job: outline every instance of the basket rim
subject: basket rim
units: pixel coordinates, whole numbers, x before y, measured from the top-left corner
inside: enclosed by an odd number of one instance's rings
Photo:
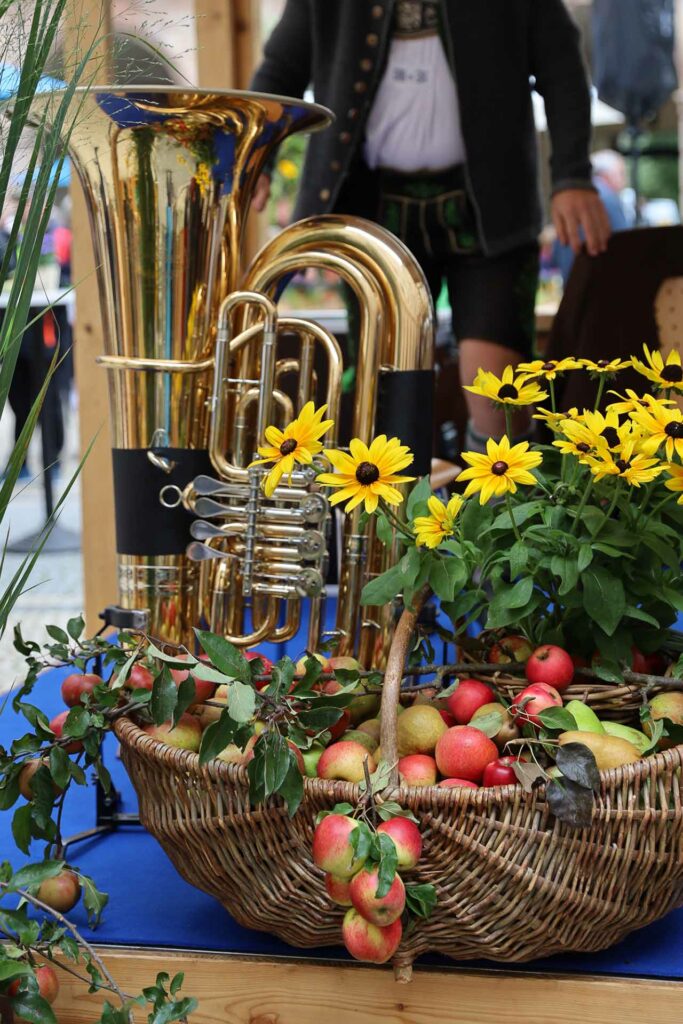
[[[122,745],[134,748],[144,747],[146,753],[174,768],[183,768],[197,772],[206,772],[218,780],[244,784],[248,789],[248,778],[246,766],[227,763],[215,758],[202,765],[199,761],[199,754],[185,749],[176,748],[147,734],[129,716],[121,716],[114,724],[114,732]],[[499,802],[518,797],[521,783],[490,787],[455,787],[441,788],[437,785],[421,787],[400,785],[390,790],[392,799],[405,795],[406,799],[443,804],[482,804],[494,798]],[[615,768],[598,772],[605,789],[628,782],[640,781],[651,774],[683,768],[683,743]],[[335,802],[358,802],[362,794],[358,784],[339,780],[324,780],[303,775],[304,793],[335,798]],[[542,783],[527,796],[544,796],[547,784]]]

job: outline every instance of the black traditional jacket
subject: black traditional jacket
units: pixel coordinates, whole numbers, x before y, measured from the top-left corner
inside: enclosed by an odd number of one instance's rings
[[[537,151],[530,81],[545,100],[552,146],[551,170],[554,191],[575,187],[590,188],[590,97],[577,28],[561,0],[442,0],[445,44],[457,83],[467,158],[468,185],[477,214],[482,243],[489,254],[501,253],[536,239],[541,226],[537,168]],[[253,90],[300,97],[311,84],[316,101],[332,109],[336,116],[335,124],[311,138],[295,216],[334,211],[367,213],[360,191],[348,187],[359,161],[367,118],[387,60],[395,0],[288,0],[282,17],[266,44],[263,61],[252,81]]]

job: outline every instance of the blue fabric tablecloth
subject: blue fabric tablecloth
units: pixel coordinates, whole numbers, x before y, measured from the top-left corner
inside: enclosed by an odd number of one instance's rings
[[[86,841],[70,849],[69,860],[94,879],[111,897],[99,930],[91,932],[81,906],[70,915],[87,939],[100,943],[229,952],[250,955],[348,959],[344,949],[298,950],[270,935],[246,929],[237,924],[215,900],[189,885],[180,877],[158,844],[138,826],[122,826],[117,832]],[[530,970],[557,973],[585,973],[683,980],[683,908],[657,923],[635,933],[614,948],[598,953],[560,956],[523,965],[505,965],[506,969]],[[92,827],[95,821],[95,788],[73,787],[64,814],[64,835],[71,835]],[[67,670],[54,670],[41,677],[32,698],[50,717],[63,709],[59,687]],[[117,754],[117,742],[109,736],[105,749],[105,760],[123,800],[122,811],[136,811],[136,797]],[[16,868],[22,858],[14,846],[11,834],[12,811],[0,813],[0,859],[9,858]],[[13,738],[27,731],[26,722],[15,717],[9,703],[0,714],[0,746],[7,747]],[[462,965],[489,969],[501,966],[480,960]],[[451,961],[430,956],[422,962],[453,965]],[[43,844],[36,844],[35,857],[40,858]]]

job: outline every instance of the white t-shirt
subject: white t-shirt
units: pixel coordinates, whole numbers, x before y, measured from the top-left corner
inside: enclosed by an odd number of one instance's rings
[[[465,152],[457,90],[440,35],[435,31],[412,36],[397,36],[392,40],[386,69],[378,89],[367,124],[364,157],[369,168],[382,167],[404,172],[444,169],[465,162]]]

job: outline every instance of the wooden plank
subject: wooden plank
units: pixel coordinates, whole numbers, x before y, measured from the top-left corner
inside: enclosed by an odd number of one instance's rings
[[[659,1024],[678,1024],[683,986],[676,982],[597,977],[466,970],[417,970],[410,984],[397,985],[390,969],[295,960],[238,957],[233,955],[174,953],[164,950],[106,950],[105,959],[118,984],[128,993],[137,993],[161,971],[185,972],[184,994],[197,997],[201,1007],[191,1018],[192,1024],[321,1024],[366,1024],[513,1024],[548,1024],[636,1024],[652,1019]],[[60,973],[61,990],[55,1009],[60,1020],[72,1024],[88,1024],[93,1018],[93,1009],[103,1001],[88,995],[83,985],[70,976]]]
[[[71,187],[73,240],[72,249],[72,278],[76,283],[76,320],[74,328],[74,362],[79,401],[80,444],[82,453],[95,440],[82,474],[82,545],[84,569],[85,609],[88,631],[99,629],[98,614],[106,604],[114,603],[117,595],[113,490],[110,453],[111,439],[109,424],[106,374],[95,365],[95,357],[104,350],[103,335],[88,214],[80,185],[73,174]],[[95,40],[101,38],[90,72],[96,81],[105,82],[109,77],[110,12],[108,0],[70,0],[66,18],[65,51],[71,53],[75,62]]]

